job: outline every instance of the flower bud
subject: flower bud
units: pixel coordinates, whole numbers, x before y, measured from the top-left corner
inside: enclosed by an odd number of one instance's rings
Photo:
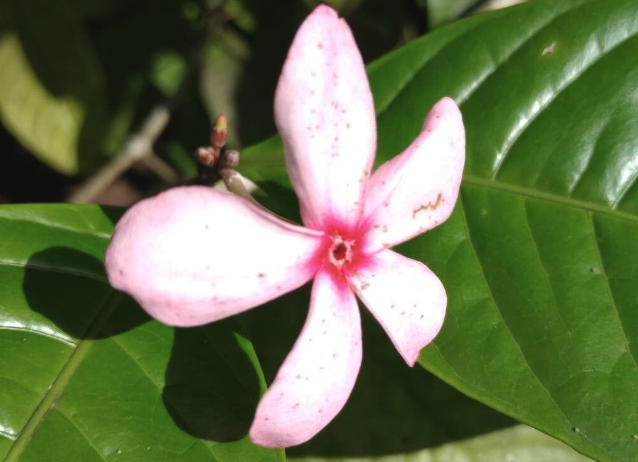
[[[226,150],[221,156],[219,163],[219,169],[231,169],[235,168],[239,165],[240,155],[237,150]]]
[[[215,166],[219,157],[219,151],[212,147],[199,147],[196,153],[196,157],[199,163],[204,166],[211,168]]]
[[[224,114],[220,114],[217,118],[212,128],[211,135],[211,146],[218,151],[226,144],[228,132],[226,116]]]

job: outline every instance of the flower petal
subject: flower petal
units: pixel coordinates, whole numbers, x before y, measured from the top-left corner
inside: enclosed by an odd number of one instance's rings
[[[191,186],[172,189],[139,203],[130,209],[118,223],[106,256],[106,268],[111,285],[132,295],[151,316],[167,324],[178,326],[190,326],[208,323],[254,307],[301,286],[313,276],[317,268],[315,257],[323,239],[320,233],[286,223],[258,206],[231,194],[206,187]]]
[[[367,257],[348,278],[358,295],[382,326],[401,355],[410,366],[414,365],[422,348],[434,339],[443,324],[447,301],[445,289],[439,279],[431,270],[421,263],[389,250],[384,250]]]
[[[456,202],[461,181],[465,157],[465,136],[461,113],[452,99],[444,98],[436,104],[427,116],[422,132],[412,144],[401,154],[380,166],[371,178],[365,202],[364,221],[370,228],[367,237],[366,252],[370,253],[405,241],[444,222],[450,215]]]
[[[360,314],[354,294],[344,281],[337,281],[328,271],[320,270],[314,282],[308,318],[301,333],[292,350],[281,367],[275,380],[261,400],[250,433],[252,441],[266,447],[286,447],[300,444],[310,439],[327,425],[343,407],[351,393],[360,367],[362,354]]]
[[[336,12],[327,6],[318,6],[301,26],[291,47],[280,78],[275,99],[275,119],[285,147],[287,168],[293,185],[299,198],[303,220],[306,226],[315,229],[323,229],[333,223],[351,227],[358,223],[362,208],[362,195],[369,177],[376,147],[376,126],[373,101],[362,59],[348,25],[343,19],[339,19]]]

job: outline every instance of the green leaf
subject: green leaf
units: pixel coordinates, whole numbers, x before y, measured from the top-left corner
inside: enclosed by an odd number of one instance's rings
[[[461,104],[467,131],[467,160],[462,192],[454,214],[444,225],[400,247],[400,251],[429,265],[442,278],[449,296],[448,316],[440,336],[422,354],[420,364],[466,394],[563,441],[592,458],[608,461],[638,460],[638,430],[638,198],[638,92],[638,23],[633,0],[575,0],[567,1],[537,1],[460,21],[406,46],[370,65],[369,71],[378,117],[378,164],[402,151],[419,132],[426,112],[439,99],[447,94]],[[242,153],[245,174],[259,181],[286,184],[280,141],[274,138]]]
[[[496,461],[519,462],[585,462],[589,460],[563,444],[529,427],[523,426],[518,426],[471,439],[447,444],[434,449],[429,449],[408,454],[376,457],[356,458],[334,458],[312,457],[289,458],[297,462],[415,462],[419,461],[436,462],[447,462],[451,461],[468,462],[492,462]]]
[[[0,119],[16,138],[44,162],[64,174],[75,174],[80,170],[79,152],[89,146],[92,152],[100,153],[95,146],[99,141],[101,125],[105,124],[106,110],[106,97],[104,80],[98,60],[88,41],[81,19],[65,0],[51,2],[43,0],[10,0],[0,4],[0,58],[4,69],[0,76]]]
[[[0,459],[7,461],[101,461],[113,458],[125,461],[278,461],[284,459],[283,452],[254,447],[246,436],[258,399],[265,386],[261,370],[240,318],[192,329],[174,329],[149,319],[134,301],[110,288],[104,273],[102,259],[113,228],[113,211],[92,206],[61,205],[57,206],[5,206],[0,209],[0,392]]]

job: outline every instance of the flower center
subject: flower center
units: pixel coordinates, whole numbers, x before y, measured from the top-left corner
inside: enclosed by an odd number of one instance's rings
[[[329,256],[331,263],[337,267],[337,268],[341,268],[345,263],[352,260],[352,246],[355,241],[344,240],[341,236],[337,235],[331,238],[333,242],[329,250]]]

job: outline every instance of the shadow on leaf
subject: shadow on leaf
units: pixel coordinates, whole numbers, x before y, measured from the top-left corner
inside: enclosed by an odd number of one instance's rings
[[[109,322],[103,325],[100,330],[91,327],[107,305],[112,294],[112,290],[105,282],[106,278],[102,262],[86,253],[68,247],[52,247],[33,254],[27,262],[23,284],[24,293],[31,309],[49,319],[69,336],[79,339],[89,338],[96,339],[105,338],[127,332],[145,323],[150,319],[129,297],[117,307],[121,310],[122,306],[127,305],[126,315],[119,318],[117,323]]]
[[[166,371],[163,399],[175,422],[186,432],[203,439],[221,442],[233,441],[243,438],[248,432],[260,394],[260,385],[255,366],[244,348],[251,348],[250,344],[239,334],[241,330],[237,321],[233,318],[200,327],[185,329],[176,328],[174,343],[170,361]]]

